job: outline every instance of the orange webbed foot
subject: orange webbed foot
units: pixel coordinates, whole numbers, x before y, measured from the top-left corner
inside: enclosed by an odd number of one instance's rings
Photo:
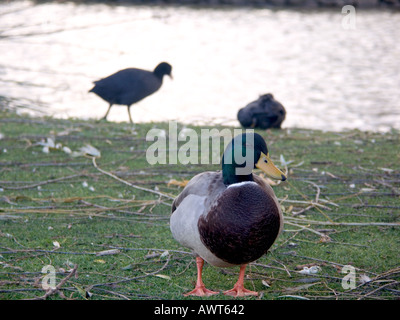
[[[258,296],[258,292],[252,291],[247,289],[242,286],[238,285],[235,285],[233,289],[222,292],[226,295],[227,295],[235,297],[254,296]]]
[[[209,296],[214,295],[220,293],[218,292],[213,291],[206,289],[206,288],[202,280],[202,271],[204,263],[204,260],[200,257],[196,257],[197,270],[198,274],[197,280],[196,284],[195,289],[183,295],[186,296],[190,296],[188,295],[204,297],[205,296]]]
[[[224,291],[224,294],[227,295],[235,297],[254,296],[258,296],[258,292],[252,291],[244,288],[244,276],[246,267],[246,263],[245,265],[241,265],[239,274],[239,278],[237,282],[231,290]]]
[[[195,289],[189,292],[184,294],[184,296],[190,296],[188,295],[194,296],[198,296],[202,297],[205,296],[209,296],[214,295],[219,293],[220,292],[213,291],[206,288],[205,287],[204,285],[199,285],[201,286],[196,286]]]

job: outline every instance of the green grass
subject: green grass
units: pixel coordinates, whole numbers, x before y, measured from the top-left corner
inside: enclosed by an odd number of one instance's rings
[[[41,286],[43,278],[42,268],[47,265],[55,267],[57,285],[77,266],[77,274],[62,284],[60,293],[50,294],[46,299],[87,299],[90,292],[90,299],[200,299],[181,295],[193,288],[196,277],[194,258],[172,238],[169,228],[171,199],[181,192],[182,187],[167,182],[188,180],[201,171],[221,169],[217,164],[149,165],[146,159],[146,150],[153,142],[145,141],[146,133],[153,128],[168,130],[168,123],[130,124],[28,117],[2,112],[0,119],[0,299],[29,299],[42,297],[45,293]],[[400,295],[399,277],[400,155],[398,130],[383,134],[357,131],[339,132],[326,132],[298,129],[258,131],[266,139],[273,161],[281,168],[288,170],[288,181],[272,187],[284,208],[285,230],[267,254],[249,266],[247,271],[246,286],[261,293],[257,299],[397,299]],[[206,265],[203,274],[206,287],[217,291],[230,289],[237,280],[238,268],[219,269]],[[96,158],[97,169],[89,156],[73,157],[59,149],[44,153],[38,142],[51,138],[74,151],[89,143],[101,152],[101,157]],[[344,264],[356,267],[356,289],[343,290],[341,269]],[[316,265],[321,268],[317,274],[305,275],[298,272],[305,266]],[[372,280],[364,285],[360,281],[364,274]],[[97,253],[112,249],[119,249],[106,256]],[[281,154],[289,164],[286,169],[280,162]],[[220,294],[209,299],[233,299]],[[317,197],[319,206],[309,206]],[[206,127],[189,127],[199,132]],[[232,131],[236,128],[216,127]],[[178,124],[178,132],[184,127]]]

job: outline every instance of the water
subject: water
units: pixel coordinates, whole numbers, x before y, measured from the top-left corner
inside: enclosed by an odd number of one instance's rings
[[[22,110],[35,114],[45,114],[57,117],[101,118],[107,110],[107,103],[88,91],[94,81],[126,67],[153,69],[160,61],[167,61],[173,65],[174,80],[165,77],[161,90],[130,108],[135,122],[177,120],[187,123],[213,123],[238,125],[236,118],[238,109],[265,93],[271,92],[286,108],[287,114],[283,127],[297,127],[330,130],[343,130],[353,128],[364,130],[386,130],[400,127],[400,72],[399,68],[400,48],[400,13],[380,10],[370,11],[357,11],[356,30],[347,30],[342,27],[343,16],[340,10],[315,11],[239,8],[235,9],[175,7],[80,5],[69,3],[50,3],[38,5],[27,1],[13,1],[0,4],[0,95],[12,105],[28,108]],[[110,121],[128,121],[126,107],[114,106],[109,115]]]

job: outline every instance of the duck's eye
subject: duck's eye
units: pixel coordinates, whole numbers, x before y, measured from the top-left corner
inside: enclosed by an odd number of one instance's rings
[[[268,164],[268,160],[265,158],[264,157],[264,161],[267,165]]]

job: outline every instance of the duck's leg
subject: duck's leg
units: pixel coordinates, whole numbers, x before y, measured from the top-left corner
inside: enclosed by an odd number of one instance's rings
[[[108,109],[105,115],[102,119],[102,120],[106,120],[110,110],[113,104],[110,104]]]
[[[131,125],[133,122],[131,116],[130,109],[131,105],[126,106],[128,107],[128,112],[129,118]]]
[[[203,259],[199,257],[196,257],[197,271],[197,280],[196,284],[195,289],[183,295],[186,296],[190,295],[199,296],[208,296],[220,293],[206,289],[204,284],[202,280],[202,271],[204,263]]]
[[[235,297],[241,297],[251,295],[257,296],[259,292],[252,291],[244,288],[244,280],[245,270],[247,265],[245,264],[240,266],[240,270],[239,277],[237,282],[234,286],[233,289],[225,291],[224,292],[225,295],[229,295]]]

